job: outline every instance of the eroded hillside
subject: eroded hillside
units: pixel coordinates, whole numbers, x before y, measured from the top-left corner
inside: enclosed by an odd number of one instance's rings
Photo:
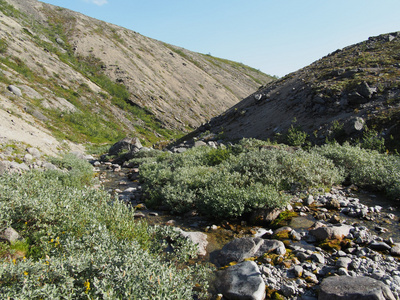
[[[98,143],[114,141],[128,134],[139,135],[150,144],[159,140],[172,138],[199,125],[232,106],[261,85],[274,79],[269,76],[241,64],[193,52],[145,37],[136,32],[85,16],[69,10],[32,0],[0,0],[0,36],[1,108],[8,113],[7,120],[20,121],[36,128],[49,130],[48,134],[77,143],[89,142]],[[7,127],[5,117],[2,122],[4,130],[13,135],[11,125]],[[25,113],[31,118],[24,118]]]
[[[310,140],[316,143],[322,143],[329,139],[343,139],[359,138],[368,128],[386,139],[387,144],[397,148],[400,135],[400,33],[396,32],[375,37],[371,37],[367,41],[338,50],[302,69],[290,74],[279,80],[268,84],[257,91],[201,128],[198,132],[208,130],[230,139],[239,139],[243,137],[252,137],[262,139],[280,139],[287,134],[289,129],[296,128],[307,133]]]

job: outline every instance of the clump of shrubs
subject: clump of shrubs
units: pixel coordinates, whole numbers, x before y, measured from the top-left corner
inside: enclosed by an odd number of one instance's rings
[[[364,149],[359,146],[352,146],[346,142],[342,145],[335,143],[333,144],[327,144],[320,147],[316,147],[311,151],[332,160],[336,167],[341,169],[349,182],[358,186],[385,192],[390,198],[395,199],[400,198],[400,158],[396,155],[391,155],[384,153],[380,153],[376,150]]]
[[[344,180],[339,169],[335,167],[332,161],[316,153],[311,153],[301,150],[294,151],[286,146],[278,147],[264,148],[268,143],[246,138],[236,145],[231,147],[214,149],[207,147],[192,148],[181,154],[163,153],[153,160],[145,162],[141,165],[141,179],[148,198],[147,205],[167,205],[171,211],[180,214],[195,209],[207,216],[218,219],[239,217],[256,209],[282,207],[287,204],[290,197],[289,192],[297,191],[301,189],[330,186]]]
[[[64,170],[42,171],[32,171],[21,175],[15,174],[4,174],[0,176],[0,229],[12,227],[24,238],[17,254],[14,246],[1,243],[0,284],[0,295],[5,299],[190,299],[199,296],[207,290],[207,268],[198,266],[186,267],[180,264],[195,255],[195,247],[169,228],[150,226],[135,219],[133,210],[104,191],[95,189],[88,184],[78,184],[74,177],[84,181],[90,177],[87,172],[88,164],[70,156],[52,161]],[[164,237],[169,237],[174,243],[174,252],[170,254],[165,251],[168,245]]]

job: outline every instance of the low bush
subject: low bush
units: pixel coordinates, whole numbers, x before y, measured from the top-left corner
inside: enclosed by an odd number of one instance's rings
[[[400,197],[400,184],[399,180],[400,176],[400,160],[399,156],[384,154],[374,150],[364,149],[359,146],[351,146],[347,143],[342,145],[336,144],[328,144],[321,147],[317,147],[312,150],[314,152],[324,156],[332,160],[338,168],[341,168],[350,182],[361,187],[365,187],[386,192],[389,197],[395,199]]]
[[[172,212],[182,213],[195,209],[207,216],[220,219],[225,218],[235,218],[259,208],[272,208],[284,206],[289,198],[286,191],[294,191],[318,187],[324,187],[339,183],[343,180],[340,170],[334,166],[333,162],[320,155],[300,150],[292,152],[278,146],[267,149],[261,148],[269,143],[251,139],[243,140],[238,144],[226,149],[221,148],[213,149],[206,147],[192,148],[181,154],[164,153],[141,165],[141,178],[147,197],[147,205],[168,205]]]
[[[62,159],[53,159],[53,162],[65,171],[31,171],[22,175],[12,174],[0,175],[0,230],[12,226],[25,240],[13,248],[1,247],[2,262],[0,264],[0,295],[5,299],[193,299],[195,294],[202,293],[207,289],[206,277],[207,273],[206,269],[198,266],[185,267],[180,263],[195,255],[194,246],[169,228],[161,227],[152,227],[134,218],[134,210],[116,199],[111,198],[107,192],[92,188],[88,185],[78,184],[73,180],[65,180],[65,176],[86,178],[87,164],[82,162],[77,163],[75,158],[68,156]],[[169,254],[165,251],[167,247],[166,236],[170,240],[175,251]],[[199,292],[192,289],[197,283],[201,287]],[[20,251],[17,256],[13,250]]]

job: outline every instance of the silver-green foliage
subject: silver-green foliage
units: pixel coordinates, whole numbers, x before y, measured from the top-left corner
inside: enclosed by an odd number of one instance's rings
[[[164,153],[151,162],[145,163],[141,166],[141,176],[145,190],[149,194],[148,204],[167,204],[173,212],[182,213],[192,209],[196,209],[206,215],[218,218],[228,218],[237,217],[258,208],[273,208],[282,206],[289,200],[286,191],[326,186],[341,182],[343,178],[340,172],[329,159],[315,153],[309,153],[303,150],[287,151],[287,147],[266,149],[261,148],[266,143],[260,143],[254,140],[245,140],[229,149],[211,149],[207,147],[192,148],[181,154],[172,154]]]
[[[169,228],[159,227],[151,227],[134,219],[134,211],[121,202],[110,197],[107,192],[89,187],[76,186],[76,182],[63,179],[70,175],[79,177],[81,173],[72,166],[69,171],[31,172],[21,175],[3,174],[0,178],[0,228],[13,227],[29,242],[30,250],[26,253],[27,259],[3,260],[0,264],[0,294],[2,299],[100,299],[192,299],[194,294],[193,286],[197,283],[206,288],[205,271],[201,268],[189,267],[183,268],[178,265],[194,255],[194,246]],[[165,254],[167,236],[172,242],[173,254]],[[68,169],[66,161],[63,166]]]
[[[359,186],[373,188],[379,190],[385,191],[390,197],[395,199],[400,197],[400,160],[399,156],[384,154],[374,150],[363,149],[358,146],[351,146],[347,143],[342,145],[336,144],[328,144],[321,147],[317,147],[312,151],[331,159],[337,167],[342,169],[345,174],[351,182]]]
[[[0,293],[5,300],[8,296],[12,299],[193,299],[193,278],[194,268],[179,270],[170,262],[164,262],[148,252],[143,250],[137,242],[126,240],[118,240],[103,226],[93,225],[86,228],[85,234],[79,237],[65,233],[59,238],[48,241],[50,250],[47,256],[38,260],[28,259],[12,262],[4,262],[0,268],[0,278],[1,282]],[[201,272],[199,267],[196,271],[198,277]]]

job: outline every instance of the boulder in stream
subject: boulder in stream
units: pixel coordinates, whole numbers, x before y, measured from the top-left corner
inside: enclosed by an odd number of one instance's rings
[[[247,258],[256,257],[263,255],[265,253],[274,252],[278,254],[286,254],[286,249],[282,241],[274,240],[266,240],[261,238],[245,237],[236,239],[225,245],[221,250],[214,254],[211,258],[217,265],[224,266],[232,262],[241,262]]]
[[[252,261],[244,261],[244,262],[228,267],[228,268],[217,273],[216,288],[218,292],[223,294],[227,299],[250,300],[261,300],[265,299],[265,284],[260,271],[256,263]]]

